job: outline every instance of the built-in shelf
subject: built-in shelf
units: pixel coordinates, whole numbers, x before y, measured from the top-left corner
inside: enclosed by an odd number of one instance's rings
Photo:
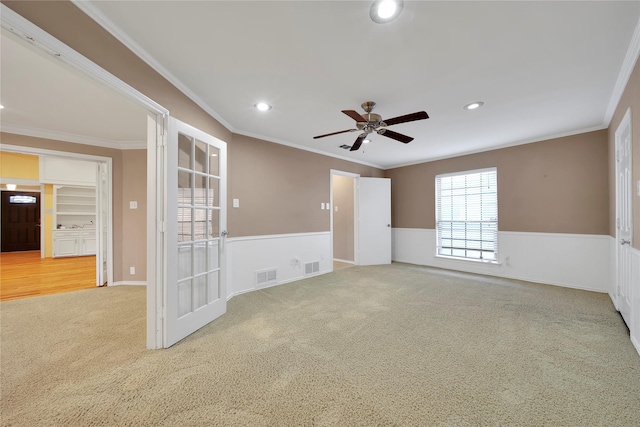
[[[55,185],[54,190],[55,214],[55,223],[57,229],[95,227],[96,211],[96,196],[95,187],[88,187],[61,185]]]
[[[96,230],[96,187],[88,187],[65,185],[54,185],[54,218],[55,230],[53,230],[53,257],[91,255],[95,254]]]

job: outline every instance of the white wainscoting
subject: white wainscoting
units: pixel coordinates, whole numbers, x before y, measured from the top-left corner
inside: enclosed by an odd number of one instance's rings
[[[498,232],[498,252],[499,262],[495,264],[445,258],[435,256],[436,234],[435,229],[419,229],[393,228],[392,233],[392,259],[396,261],[509,278],[607,293],[611,292],[610,236],[596,235],[513,232]]]
[[[330,232],[318,232],[316,233],[307,233],[229,238],[225,244],[227,272],[227,300],[239,294],[262,288],[256,285],[256,272],[266,270],[277,269],[277,280],[267,286],[278,285],[332,271],[332,261],[330,257],[330,250],[331,246]],[[305,276],[304,264],[319,261],[319,271]]]
[[[608,292],[616,310],[618,310],[617,295],[617,278],[616,276],[617,262],[616,258],[617,242],[616,238],[609,236],[610,256],[610,274],[609,281],[610,279],[610,284]]]
[[[629,324],[631,341],[640,355],[640,250],[633,248],[631,249],[632,256],[632,278],[631,301],[631,326]]]

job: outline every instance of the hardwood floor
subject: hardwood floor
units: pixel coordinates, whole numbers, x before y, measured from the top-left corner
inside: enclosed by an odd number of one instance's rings
[[[96,261],[95,256],[72,257],[66,258],[40,258],[40,251],[30,251],[28,252],[13,252],[0,254],[0,301],[4,301],[28,297],[59,293],[95,287],[96,275]]]

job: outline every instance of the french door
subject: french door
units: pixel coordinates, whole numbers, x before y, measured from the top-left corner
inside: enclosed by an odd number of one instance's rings
[[[616,259],[616,277],[617,307],[627,325],[631,328],[632,259],[631,249],[633,232],[632,203],[631,140],[631,130],[630,111],[627,112],[615,133],[616,153],[616,237],[617,242]]]
[[[226,224],[226,143],[195,128],[170,117],[168,125],[166,156],[166,191],[165,274],[163,302],[165,309],[163,346],[168,347],[224,314],[226,310],[226,292],[224,270],[224,240]]]

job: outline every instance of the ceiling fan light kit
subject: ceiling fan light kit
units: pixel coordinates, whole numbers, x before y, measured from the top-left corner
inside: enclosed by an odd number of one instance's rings
[[[366,114],[362,115],[353,110],[342,110],[342,112],[351,118],[356,121],[356,129],[351,129],[315,136],[314,139],[350,132],[362,131],[349,151],[357,151],[366,140],[369,134],[374,133],[399,141],[406,144],[412,141],[414,138],[396,132],[386,128],[388,126],[430,118],[425,111],[421,111],[385,120],[383,120],[381,115],[371,112],[376,106],[376,102],[368,101],[360,105]]]

